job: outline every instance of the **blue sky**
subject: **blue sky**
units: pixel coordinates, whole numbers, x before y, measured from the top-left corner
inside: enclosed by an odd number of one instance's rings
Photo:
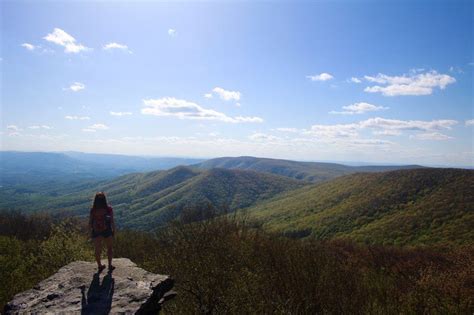
[[[302,160],[361,161],[383,163],[416,163],[428,165],[474,166],[473,139],[473,4],[469,1],[417,1],[221,2],[160,3],[156,2],[36,2],[2,1],[1,5],[1,146],[3,150],[44,151],[77,151],[142,155],[208,157],[249,155]]]

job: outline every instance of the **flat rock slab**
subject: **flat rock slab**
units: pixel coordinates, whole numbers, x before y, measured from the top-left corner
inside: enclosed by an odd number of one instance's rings
[[[5,310],[6,314],[99,314],[155,314],[159,312],[162,302],[174,294],[171,290],[174,281],[168,276],[151,273],[139,267],[127,258],[119,258],[112,261],[116,269],[109,273],[106,269],[99,274],[96,263],[81,261],[73,262],[63,267],[55,274],[41,282],[31,290],[25,291],[14,296],[13,300],[6,305]]]

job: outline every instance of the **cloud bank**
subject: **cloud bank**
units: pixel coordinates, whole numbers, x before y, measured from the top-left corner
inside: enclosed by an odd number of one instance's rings
[[[423,73],[419,73],[413,70],[409,75],[405,74],[401,76],[390,76],[383,74],[379,74],[375,76],[364,76],[364,79],[369,82],[379,84],[371,86],[365,88],[364,91],[370,93],[380,93],[385,96],[401,96],[412,95],[416,96],[425,95],[431,95],[436,88],[443,90],[445,89],[447,85],[457,82],[455,78],[445,74],[440,74],[435,71],[431,71]]]

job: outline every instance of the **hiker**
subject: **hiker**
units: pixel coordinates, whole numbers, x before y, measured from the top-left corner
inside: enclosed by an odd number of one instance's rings
[[[113,214],[113,209],[107,204],[106,195],[102,192],[95,193],[95,195],[92,207],[90,211],[89,226],[95,249],[95,256],[98,267],[99,274],[106,267],[101,262],[102,242],[104,241],[107,247],[108,266],[109,272],[116,268],[112,265],[113,249],[113,238],[115,231],[115,224]]]

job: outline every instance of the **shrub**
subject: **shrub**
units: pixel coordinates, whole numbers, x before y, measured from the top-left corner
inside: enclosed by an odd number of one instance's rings
[[[248,226],[243,218],[236,216],[211,216],[206,220],[195,221],[195,215],[209,212],[193,212],[180,221],[175,221],[155,234],[132,231],[118,231],[114,245],[116,257],[127,257],[145,269],[153,272],[171,275],[176,281],[177,298],[165,304],[164,313],[181,314],[197,313],[206,314],[274,313],[279,314],[408,314],[419,313],[442,314],[472,314],[474,310],[474,246],[436,248],[432,247],[416,248],[362,245],[346,240],[319,241],[312,239],[301,240],[263,233],[257,228]],[[0,236],[0,302],[5,303],[16,293],[29,288],[73,260],[93,260],[92,247],[87,241],[82,225],[65,218],[61,223],[52,223],[48,228],[50,232],[44,240],[42,229],[37,230],[38,240],[33,233],[21,237],[13,230]],[[0,214],[0,221],[22,222],[20,218],[13,217],[5,221]]]

